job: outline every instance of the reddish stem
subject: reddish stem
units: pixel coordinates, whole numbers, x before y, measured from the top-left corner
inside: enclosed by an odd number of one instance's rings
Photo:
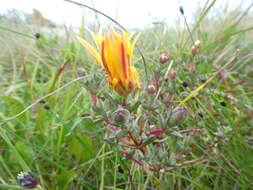
[[[124,150],[120,150],[121,154],[122,153],[131,160],[138,164],[138,165],[143,166],[143,163],[133,156],[130,155],[130,153]]]
[[[136,146],[139,146],[141,144],[137,142],[132,135],[131,131],[129,131],[128,134],[130,139],[134,142]]]
[[[129,146],[131,146],[136,147],[136,146],[135,142],[134,144],[130,142],[125,138],[120,138],[120,140],[119,141]]]
[[[96,94],[91,93],[93,94],[91,94],[92,105],[95,107],[97,104],[97,98]]]
[[[246,82],[247,81],[243,79],[241,80],[240,80],[234,83],[237,85],[240,85]]]

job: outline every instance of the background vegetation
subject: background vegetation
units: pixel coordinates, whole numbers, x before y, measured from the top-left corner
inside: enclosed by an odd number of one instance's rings
[[[207,1],[206,6],[196,13],[195,20],[189,23],[194,39],[201,41],[201,49],[195,57],[191,55],[191,42],[189,34],[183,24],[179,23],[172,28],[160,22],[141,30],[141,36],[138,43],[146,59],[148,74],[146,78],[140,55],[135,51],[134,62],[140,74],[143,94],[147,85],[156,78],[165,74],[169,64],[160,65],[159,58],[161,53],[168,51],[174,63],[172,67],[177,73],[176,80],[167,80],[163,88],[168,85],[169,93],[175,97],[172,103],[176,105],[211,76],[217,68],[231,62],[229,66],[215,77],[200,93],[185,103],[189,110],[186,119],[177,126],[181,129],[200,128],[204,130],[204,134],[190,134],[181,139],[174,137],[169,138],[169,144],[166,150],[168,155],[161,155],[172,160],[181,152],[187,152],[193,158],[197,159],[204,154],[208,159],[203,162],[176,168],[166,173],[148,172],[127,158],[104,141],[107,126],[102,122],[96,122],[88,117],[93,111],[91,104],[89,84],[97,87],[98,94],[108,91],[104,71],[90,57],[76,40],[76,34],[89,40],[88,28],[96,33],[99,27],[95,25],[89,26],[83,24],[78,32],[68,27],[57,26],[42,16],[36,9],[33,15],[24,15],[11,12],[0,17],[0,152],[0,189],[19,189],[15,178],[20,171],[31,171],[39,180],[43,188],[49,190],[80,189],[137,189],[141,190],[148,189],[244,189],[253,189],[253,119],[252,90],[253,68],[252,64],[253,58],[253,19],[249,11],[251,7],[245,10],[237,9],[210,16],[208,14],[216,1]],[[22,114],[7,121],[5,120],[19,113],[33,103],[33,107]],[[87,76],[84,80],[71,82],[81,76]],[[188,88],[182,86],[183,81],[187,82]],[[48,94],[42,101],[36,101]],[[144,98],[141,92],[140,99]]]

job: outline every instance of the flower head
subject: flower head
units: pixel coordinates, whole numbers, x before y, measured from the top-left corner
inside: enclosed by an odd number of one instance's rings
[[[17,175],[17,180],[20,186],[27,189],[31,189],[37,187],[38,183],[39,184],[38,180],[34,177],[32,173],[28,172],[22,172]]]
[[[111,29],[104,35],[93,35],[93,39],[97,46],[99,52],[94,49],[87,41],[83,39],[78,37],[78,39],[81,43],[89,52],[95,59],[105,70],[109,77],[108,78],[109,82],[114,90],[119,94],[123,96],[129,95],[136,87],[140,88],[139,78],[136,70],[132,64],[132,60],[133,50],[138,37],[138,36],[131,42],[130,40],[131,38],[126,30],[121,34],[112,29]]]

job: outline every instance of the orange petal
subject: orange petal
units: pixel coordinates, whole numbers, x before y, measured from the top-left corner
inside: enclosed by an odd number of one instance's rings
[[[134,47],[135,46],[137,41],[141,34],[142,33],[138,33],[135,37],[131,45],[130,52],[130,61],[132,58]],[[130,62],[131,64],[131,61]]]
[[[126,59],[126,50],[124,46],[124,44],[125,43],[121,42],[121,62],[122,66],[123,74],[126,80],[128,76],[128,72],[127,74],[128,70],[128,64],[127,66],[128,63]]]

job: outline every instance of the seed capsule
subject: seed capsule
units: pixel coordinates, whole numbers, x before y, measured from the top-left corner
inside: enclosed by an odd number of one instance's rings
[[[39,39],[41,35],[39,34],[41,33],[35,33],[34,35],[36,39]]]
[[[123,124],[127,122],[130,115],[130,112],[126,109],[125,109],[121,106],[114,112],[113,113],[113,121],[119,124]]]
[[[160,59],[160,63],[163,64],[167,62],[168,60],[169,62],[170,57],[168,53],[166,52],[162,54],[161,53]]]
[[[50,106],[47,104],[45,104],[44,107],[44,109],[49,110],[50,110]]]
[[[180,6],[179,9],[181,14],[184,15],[184,10],[182,6]]]
[[[226,107],[226,103],[223,101],[219,103],[224,107]]]
[[[188,83],[185,81],[182,82],[183,87],[186,87],[184,88],[188,87]]]

